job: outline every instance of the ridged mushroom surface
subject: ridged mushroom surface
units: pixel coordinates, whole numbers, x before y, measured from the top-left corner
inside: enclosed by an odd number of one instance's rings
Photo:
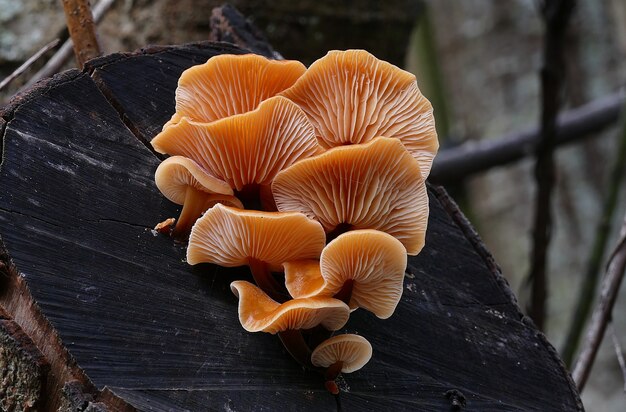
[[[187,262],[193,265],[204,262],[214,263],[225,267],[246,266],[251,258],[272,265],[280,265],[284,262],[301,258],[306,259],[318,258],[325,244],[325,234],[319,223],[300,213],[289,212],[285,213],[277,212],[273,213],[257,211],[241,210],[217,204],[206,212],[196,223],[192,229],[187,250]]]
[[[330,338],[319,345],[313,352],[311,356],[311,362],[316,366],[326,368],[339,362],[342,363],[341,373],[350,373],[360,369],[371,359],[372,353],[372,346],[365,338],[359,335],[349,334],[342,334]]]
[[[184,71],[179,80],[176,92],[176,112],[172,118],[164,127],[165,128],[177,123],[184,117],[196,122],[210,122],[237,114],[241,114],[255,109],[262,101],[279,93],[292,85],[306,70],[305,66],[298,61],[282,60],[271,60],[255,54],[245,55],[221,55],[210,58],[205,64],[194,66]]]
[[[403,283],[407,260],[406,251],[402,243],[390,235],[376,230],[357,230],[342,234],[327,245],[322,252],[317,272],[312,261],[296,262],[285,266],[285,283],[290,294],[295,298],[301,298],[313,296],[333,296],[340,292],[347,282],[351,282],[351,291],[348,305],[353,309],[360,307],[372,312],[381,319],[389,318],[394,312],[403,292]]]
[[[320,149],[314,134],[314,129],[301,109],[296,105],[285,98],[277,96],[266,100],[256,109],[250,112],[233,116],[210,123],[197,123],[184,118],[178,123],[167,128],[154,138],[151,143],[158,152],[173,155],[180,155],[192,159],[211,174],[228,183],[233,189],[241,191],[248,185],[269,185],[278,172],[299,160],[319,153]]]
[[[239,299],[238,309],[240,322],[245,330],[251,332],[265,332],[273,334],[287,330],[310,329],[320,324],[329,330],[337,330],[345,325],[349,317],[350,310],[347,305],[336,299],[319,297],[291,300],[281,304],[274,301],[259,288],[248,282],[242,281],[231,282],[231,290]]]
[[[365,50],[350,50],[346,51],[331,51],[324,57],[314,62],[302,77],[290,88],[281,93],[302,107],[310,118],[316,129],[317,136],[322,146],[328,148],[349,144],[365,143],[378,136],[398,138],[419,163],[423,176],[427,178],[434,157],[438,149],[438,143],[432,106],[419,90],[415,76],[389,63],[378,59]]]
[[[397,139],[379,137],[368,143],[334,148],[320,155],[305,159],[280,172],[273,181],[272,190],[279,211],[296,211],[320,222],[328,234],[339,230],[374,229],[386,232],[402,242],[410,255],[418,254],[424,245],[428,216],[428,197],[418,164]]]

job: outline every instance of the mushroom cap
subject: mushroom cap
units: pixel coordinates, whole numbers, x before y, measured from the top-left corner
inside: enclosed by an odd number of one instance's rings
[[[197,123],[184,118],[177,123],[166,128],[150,142],[158,152],[184,156],[192,159],[211,174],[227,182],[233,189],[240,190],[250,184],[269,185],[277,173],[300,159],[319,153],[320,148],[315,137],[313,128],[303,111],[292,102],[285,98],[278,96],[263,101],[256,110],[209,123]]]
[[[332,337],[318,345],[312,353],[311,358],[313,365],[326,368],[338,362],[342,362],[342,367],[341,372],[346,373],[350,373],[360,369],[371,359],[372,353],[372,346],[366,339],[359,335],[349,334],[343,334]]]
[[[341,224],[349,225],[353,229],[374,229],[386,232],[402,242],[410,255],[417,255],[424,245],[429,209],[426,187],[418,165],[398,139],[380,137],[365,144],[337,147],[317,156],[302,160],[281,172],[275,177],[272,188],[278,211],[297,211],[319,221],[328,234]]]
[[[196,223],[191,230],[187,252],[187,262],[192,265],[205,262],[213,263],[226,267],[247,265],[250,259],[255,259],[271,265],[280,265],[284,262],[301,258],[310,259],[319,257],[325,243],[325,234],[319,223],[309,219],[303,214],[291,212],[267,212],[242,210],[217,204],[206,212]]]
[[[350,311],[347,305],[336,299],[321,297],[292,300],[279,304],[266,295],[261,289],[246,281],[236,281],[231,283],[231,290],[239,299],[238,309],[240,322],[245,330],[249,332],[257,332],[261,331],[273,334],[287,330],[310,329],[320,324],[329,330],[337,330],[344,326],[348,319]]]
[[[438,149],[438,143],[432,107],[430,103],[420,92],[414,75],[384,61],[379,60],[365,50],[350,50],[346,51],[331,51],[324,57],[314,62],[303,76],[290,88],[281,93],[299,105],[309,116],[316,129],[317,136],[324,149],[341,145],[365,143],[378,136],[392,137],[400,139],[411,154],[418,160],[424,179],[428,176],[434,156]]]
[[[285,285],[289,293],[293,298],[310,297],[319,294],[324,287],[325,282],[320,269],[320,260],[297,260],[283,263],[285,279]]]
[[[253,110],[264,100],[273,96],[291,86],[306,70],[305,66],[298,61],[280,60],[270,60],[262,56],[251,54],[244,55],[220,55],[212,57],[204,64],[194,66],[184,71],[179,79],[176,93],[176,113],[167,125],[175,124],[183,117],[189,117],[192,121],[203,122],[211,122],[219,119]]]
[[[389,234],[375,230],[356,230],[342,234],[328,244],[323,250],[319,261],[298,261],[285,263],[285,285],[293,298],[304,298],[314,296],[335,296],[349,279],[353,281],[351,297],[349,303],[351,310],[360,307],[372,312],[381,319],[390,318],[402,296],[404,275],[407,262],[406,251],[402,243]]]
[[[155,181],[157,186],[163,195],[171,201],[177,204],[184,204],[187,187],[191,187],[203,192],[225,195],[233,195],[233,190],[227,183],[213,176],[200,167],[197,163],[190,159],[182,156],[172,156],[160,163],[155,173]]]

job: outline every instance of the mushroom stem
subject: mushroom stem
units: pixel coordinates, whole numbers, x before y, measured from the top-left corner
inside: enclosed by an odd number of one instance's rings
[[[343,367],[343,361],[338,361],[327,368],[324,376],[326,380],[325,382],[325,386],[328,391],[334,395],[336,395],[339,393],[339,389],[336,383],[336,379],[339,375]]]
[[[284,347],[295,360],[303,366],[310,369],[318,369],[310,362],[311,351],[306,343],[300,330],[289,329],[278,333],[278,335]]]
[[[189,186],[185,190],[185,197],[182,209],[171,236],[180,241],[185,241],[193,225],[206,209],[206,201],[205,203],[206,193]]]
[[[260,203],[263,208],[263,210],[273,212],[278,210],[272,193],[270,184],[263,184],[265,185],[260,185],[259,192]]]
[[[281,287],[272,274],[267,263],[254,258],[249,258],[248,263],[253,277],[258,287],[262,289],[266,293],[273,299],[279,303],[283,303],[288,300],[287,296],[280,292]]]
[[[351,224],[347,223],[340,223],[331,231],[327,233],[326,238],[327,236],[327,244],[329,243],[340,235],[354,229],[354,228]]]
[[[350,302],[353,289],[354,282],[353,279],[350,279],[346,280],[342,287],[333,297],[336,299],[343,301],[346,305],[350,306]]]

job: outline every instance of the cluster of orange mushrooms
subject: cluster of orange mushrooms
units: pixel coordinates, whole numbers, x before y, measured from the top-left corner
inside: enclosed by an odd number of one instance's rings
[[[428,199],[425,182],[438,147],[431,104],[419,91],[415,76],[360,50],[332,51],[307,68],[299,62],[270,60],[257,55],[219,55],[182,73],[176,92],[176,112],[151,143],[157,152],[170,155],[156,170],[156,185],[169,200],[184,206],[171,233],[177,240],[188,240],[187,261],[191,265],[208,262],[227,267],[248,265],[256,284],[237,279],[230,287],[239,300],[239,319],[245,331],[278,334],[289,353],[304,366],[324,374],[329,392],[339,393],[335,381],[339,374],[358,370],[370,360],[373,348],[365,338],[352,334],[330,335],[345,326],[352,311],[362,307],[384,320],[392,315],[401,297],[407,256],[418,254],[423,247],[428,218]]]

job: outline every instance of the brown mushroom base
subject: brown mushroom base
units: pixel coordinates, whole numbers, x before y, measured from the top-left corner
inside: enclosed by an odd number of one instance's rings
[[[354,229],[353,225],[349,223],[340,223],[331,231],[327,233],[326,237],[326,241],[327,245],[329,243],[340,235]]]
[[[241,190],[235,191],[235,196],[240,199],[245,209],[248,210],[277,211],[277,208],[272,194],[270,185],[254,184],[249,184],[244,186]]]
[[[299,330],[286,330],[278,333],[281,342],[290,355],[300,364],[304,367],[313,370],[317,369],[311,362],[311,350],[305,341],[301,331]]]
[[[346,305],[350,306],[350,302],[352,294],[354,284],[354,280],[352,279],[347,279],[340,290],[333,296],[336,299],[343,301]]]
[[[284,289],[274,277],[269,268],[267,263],[257,259],[249,258],[248,263],[251,273],[257,285],[261,289],[276,302],[283,303],[290,299],[288,297],[283,291]]]
[[[192,187],[187,187],[185,194],[185,198],[180,215],[172,232],[171,235],[175,240],[182,241],[186,241],[192,227],[195,222],[207,208],[206,199],[207,193],[203,192]]]
[[[325,387],[331,394],[335,395],[339,395],[339,389],[337,385],[336,380],[340,373],[343,367],[343,362],[339,361],[332,365],[327,368],[324,374],[325,379],[326,379],[325,383]]]

